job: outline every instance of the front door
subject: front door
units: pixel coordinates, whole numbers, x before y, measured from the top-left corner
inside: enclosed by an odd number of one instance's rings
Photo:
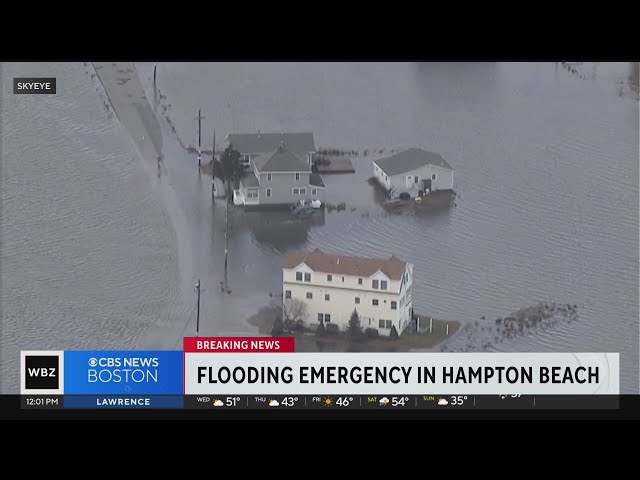
[[[406,188],[409,189],[412,187],[412,176],[407,176],[406,179]]]
[[[432,180],[430,179],[427,179],[423,180],[423,189],[425,192],[425,193],[429,192],[430,194],[432,187]]]

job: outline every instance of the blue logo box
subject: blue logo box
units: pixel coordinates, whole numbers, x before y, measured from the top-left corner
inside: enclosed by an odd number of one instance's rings
[[[64,351],[64,394],[85,394],[146,395],[151,394],[160,395],[183,394],[183,351]]]

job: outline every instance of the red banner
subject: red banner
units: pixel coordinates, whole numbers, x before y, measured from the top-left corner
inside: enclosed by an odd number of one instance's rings
[[[195,353],[199,352],[204,353],[224,352],[228,353],[257,352],[294,352],[294,337],[184,337],[184,352],[188,352]]]

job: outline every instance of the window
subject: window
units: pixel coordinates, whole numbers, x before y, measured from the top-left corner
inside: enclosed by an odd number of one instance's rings
[[[296,272],[296,281],[302,281],[303,277],[302,278],[303,273],[301,272]]]
[[[361,285],[363,284],[363,279],[361,278],[358,279],[358,284]]]
[[[385,320],[381,319],[379,321],[379,327],[377,328],[385,328]]]
[[[431,178],[433,179],[431,180],[437,180],[435,179],[437,178],[436,173],[433,173]]]
[[[385,323],[385,328],[387,329],[391,329],[392,327],[392,321],[390,320],[386,320]]]
[[[379,287],[379,281],[377,280],[373,280],[372,283],[372,288],[374,289],[378,289]]]
[[[295,173],[295,180],[298,181],[300,180],[300,173]]]
[[[300,194],[302,195],[306,195],[306,188],[300,188]]]
[[[291,299],[291,292],[290,290],[286,290],[285,293],[285,298],[287,299]]]
[[[330,282],[332,281],[332,276],[333,275],[329,274],[327,276],[327,281]]]
[[[299,193],[299,188],[293,188],[292,191],[293,195],[298,195]]]
[[[383,290],[387,290],[387,281],[383,280],[381,280],[380,283],[380,288]]]
[[[360,304],[360,299],[359,297],[355,297],[355,304]]]
[[[324,320],[326,323],[330,323],[331,321],[331,315],[327,313],[325,314],[324,315]]]
[[[267,188],[266,191],[266,196],[267,198],[271,197],[271,188]]]
[[[325,301],[329,301],[330,299],[330,294],[325,294]]]
[[[414,183],[417,183],[415,184],[419,183],[419,176],[415,176],[414,179]]]
[[[391,310],[397,310],[397,302],[395,301],[391,301]]]
[[[368,325],[371,325],[372,324],[372,320],[370,317],[368,320]]]
[[[344,284],[344,276],[342,276],[342,281]]]
[[[254,188],[250,188],[252,189],[247,189],[247,198],[258,198],[258,190]]]
[[[372,299],[372,305],[374,306],[378,306],[378,299]]]
[[[313,297],[313,296],[312,292],[307,292],[306,294],[306,298],[308,299],[312,299]]]
[[[272,179],[272,175],[273,174],[269,173],[267,175],[267,181],[271,181]]]
[[[316,188],[312,188],[311,191],[311,195],[315,196],[316,194],[317,196],[317,190]]]
[[[311,280],[311,274],[309,273],[305,273],[304,276],[304,281],[306,282],[310,282]]]
[[[324,317],[323,313],[318,313],[318,322],[322,322],[324,319]]]

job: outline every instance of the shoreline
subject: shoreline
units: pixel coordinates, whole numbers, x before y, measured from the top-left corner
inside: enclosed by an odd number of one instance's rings
[[[182,261],[185,253],[176,222],[180,215],[176,211],[180,207],[175,199],[167,200],[160,190],[164,185],[154,185],[153,179],[156,171],[156,165],[160,167],[163,156],[163,136],[158,120],[148,99],[135,64],[130,62],[90,62],[98,81],[102,88],[102,93],[105,97],[105,108],[116,117],[116,120],[134,145],[145,170],[147,171],[150,191],[157,197],[160,208],[165,219],[173,253],[172,266],[176,276],[173,280],[177,297],[172,299],[172,305],[176,312],[176,320],[172,319],[169,323],[151,323],[138,339],[140,348],[174,348],[180,345],[182,338],[181,334],[174,338],[176,333],[184,332],[186,325],[182,325],[183,311],[187,316],[187,325],[191,319],[190,310],[184,306],[183,293],[184,287]],[[170,186],[166,194],[172,194]]]

